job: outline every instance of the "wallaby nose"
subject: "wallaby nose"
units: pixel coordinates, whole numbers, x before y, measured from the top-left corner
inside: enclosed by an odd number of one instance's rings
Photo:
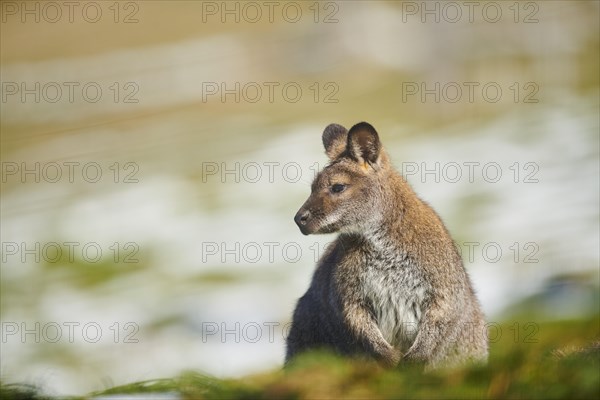
[[[296,223],[299,227],[301,227],[305,226],[310,216],[310,211],[306,210],[299,210],[294,219]]]

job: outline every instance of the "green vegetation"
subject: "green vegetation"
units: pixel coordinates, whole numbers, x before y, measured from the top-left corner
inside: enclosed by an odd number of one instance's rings
[[[541,323],[523,320],[491,325],[489,332],[491,343],[489,364],[485,366],[474,366],[424,373],[414,366],[387,370],[372,362],[344,359],[325,353],[311,353],[298,358],[288,369],[237,379],[217,379],[194,372],[186,372],[175,378],[140,382],[113,388],[86,397],[133,394],[168,393],[178,394],[184,399],[207,399],[220,398],[253,399],[351,398],[412,399],[480,398],[535,399],[586,399],[599,398],[600,392],[600,316],[591,319]],[[42,399],[32,387],[6,385],[2,387],[1,399]]]

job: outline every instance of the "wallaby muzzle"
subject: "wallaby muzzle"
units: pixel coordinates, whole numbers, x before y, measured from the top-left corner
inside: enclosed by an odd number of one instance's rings
[[[296,214],[294,218],[295,223],[297,224],[303,234],[306,235],[313,233],[313,230],[310,225],[311,220],[311,216],[312,216],[310,211],[304,208],[304,205]]]

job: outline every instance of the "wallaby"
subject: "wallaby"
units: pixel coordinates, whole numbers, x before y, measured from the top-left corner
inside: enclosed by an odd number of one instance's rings
[[[458,364],[470,360],[482,362],[487,360],[488,349],[484,318],[460,255],[442,221],[432,208],[418,197],[406,181],[393,167],[380,142],[378,134],[371,124],[360,122],[348,131],[337,123],[326,126],[322,138],[330,163],[314,178],[310,196],[294,217],[303,235],[339,232],[337,239],[329,245],[319,261],[309,289],[298,301],[287,341],[286,363],[297,354],[310,349],[327,348],[346,355],[367,355],[391,367],[403,362],[424,364],[427,369]]]

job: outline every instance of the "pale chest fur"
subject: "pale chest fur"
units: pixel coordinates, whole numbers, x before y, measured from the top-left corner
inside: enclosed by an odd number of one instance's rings
[[[364,259],[366,264],[362,270],[360,279],[363,297],[373,312],[377,324],[384,338],[393,346],[406,350],[414,341],[421,318],[423,305],[427,288],[426,283],[419,271],[419,269],[399,253],[391,252],[370,252],[365,254]]]

